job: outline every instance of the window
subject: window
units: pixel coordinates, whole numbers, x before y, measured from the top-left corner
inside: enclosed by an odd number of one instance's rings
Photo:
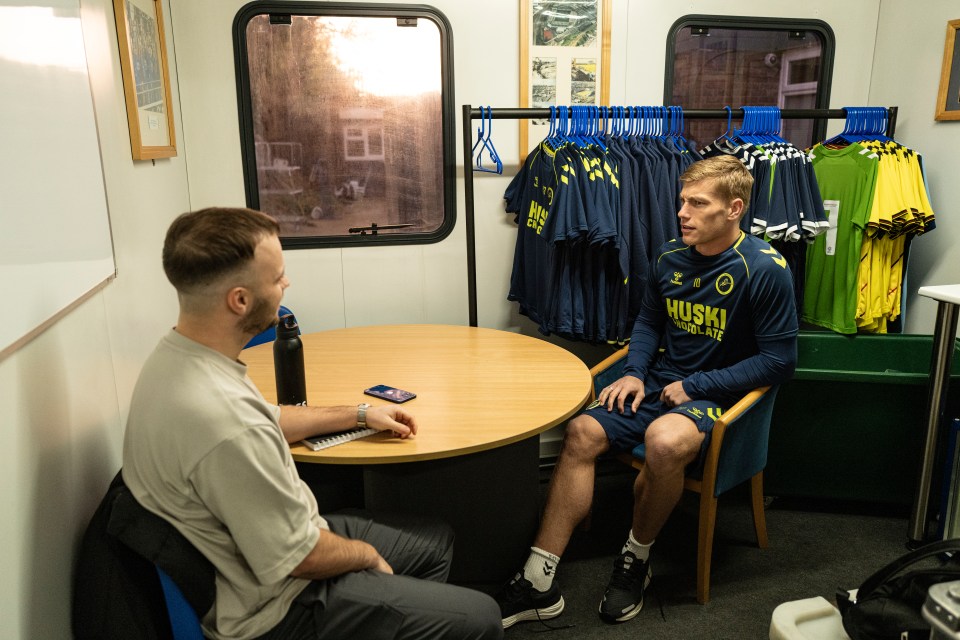
[[[383,134],[382,114],[374,112],[366,116],[359,114],[353,114],[353,110],[344,110],[347,119],[358,124],[354,126],[345,126],[344,131],[344,142],[347,160],[374,160],[382,162],[384,160],[382,140]]]
[[[777,106],[786,109],[828,108],[834,49],[834,36],[831,28],[823,21],[692,15],[677,20],[668,36],[664,102],[690,109],[716,109],[725,106]],[[826,121],[783,119],[781,135],[798,146],[806,147],[824,138]],[[690,120],[687,124],[688,137],[704,145],[726,132],[726,122],[715,120]]]
[[[242,151],[247,205],[273,215],[281,225],[281,240],[285,248],[352,245],[359,243],[422,243],[439,241],[452,231],[456,209],[452,51],[449,22],[438,10],[421,5],[369,6],[322,2],[253,2],[241,9],[234,22]]]

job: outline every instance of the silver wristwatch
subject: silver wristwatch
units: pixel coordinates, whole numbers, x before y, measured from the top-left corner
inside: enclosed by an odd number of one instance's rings
[[[362,403],[357,406],[357,428],[367,428],[366,417],[367,409],[371,406],[367,403]]]

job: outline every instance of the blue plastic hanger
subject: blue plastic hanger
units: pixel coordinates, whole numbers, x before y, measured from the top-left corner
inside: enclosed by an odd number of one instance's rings
[[[586,109],[591,117],[592,124],[591,131],[592,139],[597,146],[605,153],[607,148],[603,138],[605,133],[605,121],[603,115],[605,107],[593,105]]]
[[[568,107],[564,106],[559,106],[556,108],[557,116],[557,131],[556,131],[558,142],[562,144],[570,142],[568,135],[569,128],[568,111]]]
[[[581,105],[571,107],[571,110],[576,113],[576,124],[578,141],[583,147],[591,144],[588,134],[589,134],[589,123],[585,107]]]
[[[740,127],[733,130],[731,135],[735,143],[748,143],[753,144],[751,140],[755,117],[755,113],[752,107],[743,106],[741,108],[744,114]]]
[[[828,145],[835,144],[849,144],[853,142],[854,130],[856,126],[856,121],[859,116],[859,109],[855,107],[843,107],[844,111],[846,112],[846,116],[843,129],[840,133],[826,141],[822,144]]]
[[[481,114],[480,121],[480,125],[478,128],[476,141],[473,146],[471,152],[471,156],[474,157],[478,148],[482,145],[483,140],[485,133],[485,121],[483,108],[481,105],[480,110]]]
[[[676,148],[681,151],[687,151],[686,146],[686,140],[684,136],[684,119],[682,106],[670,106],[669,110],[672,116],[672,123],[670,136]]]
[[[644,128],[645,108],[641,106],[633,106],[633,117],[631,135],[638,138],[643,136],[644,132]]]
[[[650,106],[641,106],[640,109],[641,112],[640,129],[639,135],[644,138],[648,138],[651,134],[653,130],[652,119],[652,111]]]
[[[554,150],[559,148],[567,142],[565,135],[565,125],[566,127],[565,117],[561,112],[561,107],[554,106],[550,106],[551,115],[549,143]]]
[[[718,141],[724,141],[732,145],[737,145],[738,143],[733,139],[732,124],[732,109],[729,105],[722,108],[727,112],[727,124],[726,131],[718,139]]]
[[[570,141],[578,146],[582,146],[581,133],[581,128],[580,119],[581,115],[580,108],[574,104],[569,107],[569,132],[568,134]]]
[[[485,114],[484,107],[480,107],[481,117],[481,125],[478,135],[482,142],[482,146],[476,156],[474,171],[502,174],[503,168],[503,164],[495,148],[491,139],[492,127],[492,107],[487,107]],[[494,168],[484,167],[482,163],[484,151],[486,151],[490,162],[494,163]]]
[[[880,107],[863,107],[858,108],[862,122],[862,130],[859,135],[859,140],[869,140],[892,141],[886,134],[889,113],[886,108]]]
[[[779,108],[771,107],[743,106],[744,116],[741,128],[734,131],[733,137],[741,142],[757,145],[761,145],[779,142],[785,142],[779,135],[781,117],[780,116]]]

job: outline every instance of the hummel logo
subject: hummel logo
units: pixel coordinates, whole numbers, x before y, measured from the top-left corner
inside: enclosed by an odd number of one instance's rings
[[[549,576],[554,573],[555,567],[555,566],[548,564],[550,563],[545,562],[544,564],[543,571],[545,575],[545,576]]]
[[[762,253],[769,254],[775,263],[782,268],[786,268],[787,263],[786,259],[779,255],[775,249],[771,247],[770,249],[759,251]]]

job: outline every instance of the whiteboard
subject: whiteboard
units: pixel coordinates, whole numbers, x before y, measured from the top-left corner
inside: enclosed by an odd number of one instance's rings
[[[116,273],[97,130],[82,33],[79,0],[0,0],[0,209],[0,297],[4,310],[0,328],[0,359],[50,325],[71,306],[110,280]]]

